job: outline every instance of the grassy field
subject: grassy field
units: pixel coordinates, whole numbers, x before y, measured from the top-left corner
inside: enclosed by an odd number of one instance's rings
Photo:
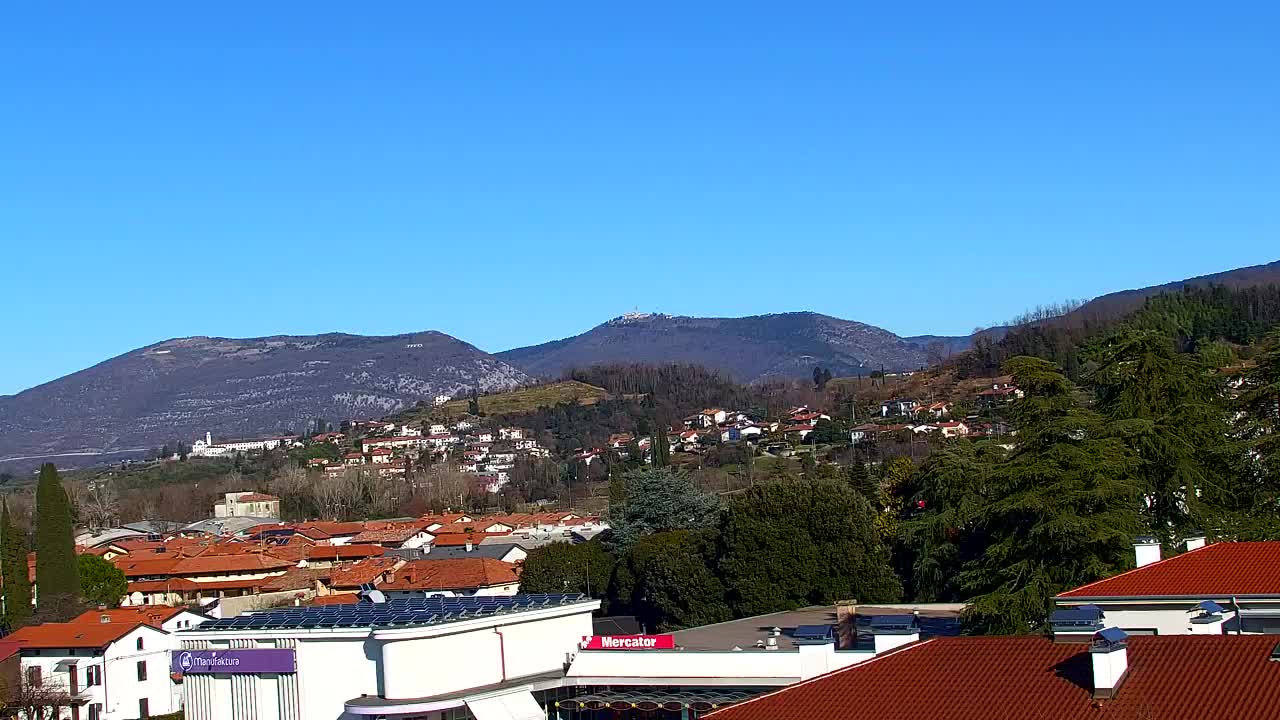
[[[518,389],[513,391],[479,397],[479,402],[482,412],[489,415],[527,412],[542,407],[552,406],[567,402],[585,405],[593,404],[608,397],[607,391],[602,388],[576,381],[562,381],[543,385]],[[469,402],[465,397],[448,403],[441,407],[445,413],[451,415],[460,415],[467,412]]]

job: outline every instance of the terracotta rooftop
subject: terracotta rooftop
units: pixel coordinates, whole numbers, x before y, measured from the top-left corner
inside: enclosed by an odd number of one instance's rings
[[[268,572],[285,569],[292,566],[291,562],[259,553],[203,555],[178,560],[170,573],[178,576]]]
[[[421,522],[404,526],[365,530],[351,539],[352,544],[365,543],[381,543],[386,542],[399,543],[404,542],[425,531]]]
[[[384,551],[382,547],[372,544],[363,544],[359,545],[317,545],[306,547],[306,559],[312,561],[323,561],[352,560],[382,556]]]
[[[1184,597],[1200,599],[1263,595],[1280,597],[1280,541],[1263,542],[1216,543],[1062,593],[1059,598],[1153,597]]]
[[[330,577],[330,586],[336,588],[350,588],[357,587],[362,584],[372,583],[386,573],[394,568],[403,561],[397,558],[387,557],[379,557],[359,561],[348,565],[334,566]]]
[[[183,578],[167,578],[161,580],[139,581],[131,581],[127,583],[127,589],[129,593],[137,592],[148,593],[171,592],[181,592],[197,590],[204,586]]]
[[[70,621],[74,623],[89,623],[102,624],[102,616],[107,616],[112,623],[125,623],[131,625],[142,623],[158,628],[165,622],[187,609],[160,605],[142,606],[126,607],[87,611]]]
[[[1059,643],[1040,637],[943,637],[907,646],[866,661],[709,714],[711,720],[1083,720],[1207,720],[1211,718],[1262,720],[1280,717],[1280,663],[1268,659],[1277,641],[1275,636],[1184,636],[1130,637],[1128,651],[1128,673],[1114,698],[1096,701],[1092,696],[1092,673],[1087,644]]]
[[[508,535],[507,533],[493,533],[475,532],[471,533],[461,532],[449,532],[436,535],[432,544],[439,547],[452,546],[464,546],[468,541],[478,545],[485,537],[504,537]]]
[[[102,648],[118,640],[145,622],[131,622],[91,623],[87,622],[47,623],[25,627],[9,635],[6,639],[18,643],[21,648]]]
[[[463,558],[436,560],[429,559],[409,561],[389,575],[386,581],[378,585],[379,589],[388,590],[448,590],[487,587],[516,583],[519,579],[516,565],[491,558]]]

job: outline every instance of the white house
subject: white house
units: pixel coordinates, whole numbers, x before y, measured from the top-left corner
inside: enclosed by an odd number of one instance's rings
[[[246,491],[225,493],[224,499],[214,503],[214,514],[215,518],[245,517],[280,518],[280,499],[272,495]]]
[[[1130,634],[1157,634],[1161,635],[1238,633],[1249,634],[1280,634],[1280,574],[1274,570],[1280,566],[1280,542],[1223,542],[1206,545],[1203,536],[1186,539],[1187,552],[1161,560],[1161,545],[1153,538],[1139,538],[1135,543],[1136,569],[1064,592],[1052,599],[1058,610],[1096,609],[1102,613],[1101,622],[1121,629]]]
[[[174,712],[181,708],[169,670],[169,653],[174,645],[173,636],[164,630],[138,620],[115,620],[112,614],[87,613],[96,617],[87,621],[82,617],[67,623],[50,623],[22,628],[6,638],[19,646],[21,676],[24,683],[65,693],[74,707],[64,711],[61,717],[91,720],[124,720]]]

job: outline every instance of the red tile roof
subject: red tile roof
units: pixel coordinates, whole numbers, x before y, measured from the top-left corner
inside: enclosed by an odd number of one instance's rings
[[[1280,717],[1280,663],[1268,660],[1277,639],[1273,636],[1183,636],[1130,637],[1128,652],[1129,670],[1114,699],[1096,700],[1092,697],[1092,672],[1086,644],[1056,644],[1042,637],[946,637],[907,646],[872,659],[712,713],[708,720],[1078,720],[1262,720]]]
[[[374,544],[362,544],[360,545],[317,545],[308,547],[306,553],[306,559],[310,561],[322,561],[355,560],[373,557],[381,557],[385,551],[382,547]]]
[[[379,589],[390,590],[454,590],[487,587],[517,583],[519,579],[516,565],[491,558],[459,558],[461,559],[423,560],[409,561],[389,575],[386,581],[378,585]]]
[[[127,582],[127,589],[128,593],[139,592],[143,593],[178,592],[186,592],[198,590],[202,586],[190,580],[179,578],[169,578],[161,580]]]
[[[251,493],[242,495],[235,501],[240,503],[253,502],[262,502],[279,501],[279,497],[272,495],[260,493]]]
[[[402,543],[425,531],[421,523],[404,526],[365,530],[351,539],[352,544],[367,543]]]
[[[449,546],[465,546],[466,542],[470,541],[474,544],[479,544],[484,538],[494,536],[507,536],[507,533],[485,533],[481,532],[465,533],[466,532],[458,533],[451,532],[437,535],[431,544],[442,547]]]
[[[132,626],[142,623],[160,629],[163,623],[187,609],[162,605],[149,605],[86,611],[69,622],[76,623],[102,624],[102,617],[107,615],[111,623],[122,623]]]
[[[180,559],[169,573],[178,576],[232,574],[270,572],[291,567],[294,563],[259,553],[243,553],[239,554],[226,554],[204,555]]]
[[[397,558],[384,557],[362,560],[349,565],[335,566],[332,570],[330,581],[330,586],[336,588],[353,588],[366,583],[371,583],[378,579],[385,573],[391,570],[403,561]]]
[[[1062,593],[1057,597],[1066,598],[1147,597],[1182,597],[1205,599],[1255,595],[1280,596],[1280,541],[1265,542],[1216,543]]]
[[[47,623],[25,627],[9,635],[6,639],[18,643],[21,648],[102,648],[120,639],[144,622],[94,623],[68,622],[70,623]]]

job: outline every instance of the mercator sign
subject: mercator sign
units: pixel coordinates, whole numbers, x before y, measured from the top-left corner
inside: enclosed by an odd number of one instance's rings
[[[590,636],[585,638],[581,649],[588,650],[671,650],[675,648],[674,635],[604,635],[602,636]]]

